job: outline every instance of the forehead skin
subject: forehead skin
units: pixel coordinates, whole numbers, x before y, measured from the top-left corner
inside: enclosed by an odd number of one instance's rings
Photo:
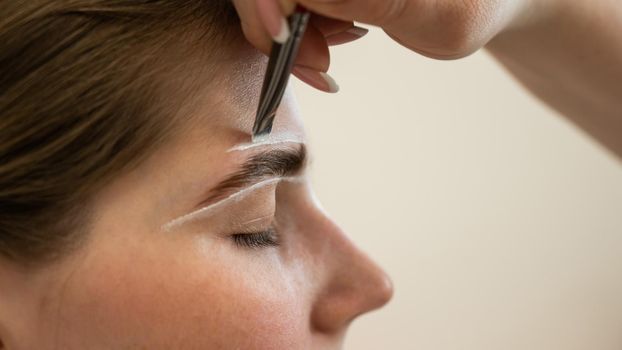
[[[202,200],[200,196],[230,173],[249,154],[226,151],[236,144],[249,141],[263,70],[257,60],[228,64],[222,71],[222,81],[207,83],[186,99],[180,114],[189,121],[170,141],[139,167],[117,179],[96,196],[94,210],[95,218],[85,247],[43,276],[36,316],[40,338],[32,340],[31,348],[49,348],[49,344],[58,344],[59,348],[124,349],[140,344],[152,349],[177,348],[249,348],[250,341],[257,348],[298,348],[303,341],[292,335],[304,333],[309,307],[301,304],[305,297],[305,277],[300,273],[287,273],[288,269],[301,271],[302,267],[284,267],[278,256],[272,255],[262,258],[265,265],[249,264],[252,259],[242,253],[233,254],[221,245],[210,245],[194,237],[165,234],[159,230],[162,224],[186,212]],[[303,138],[302,124],[289,91],[277,115],[273,135],[294,133]]]

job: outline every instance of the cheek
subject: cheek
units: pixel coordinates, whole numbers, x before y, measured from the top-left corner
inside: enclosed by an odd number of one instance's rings
[[[171,348],[218,348],[271,349],[298,348],[309,342],[309,304],[304,284],[297,282],[305,279],[302,270],[283,265],[275,249],[255,252],[236,249],[228,241],[212,242],[208,245],[195,241],[190,244],[179,243],[158,249],[143,246],[128,252],[115,251],[92,259],[70,280],[62,308],[62,319],[67,320],[63,327],[64,338],[81,338],[75,344],[92,348],[99,346],[118,348],[139,345],[150,349]]]

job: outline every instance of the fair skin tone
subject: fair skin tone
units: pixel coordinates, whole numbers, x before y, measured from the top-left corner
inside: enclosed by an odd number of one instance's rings
[[[116,180],[95,198],[95,218],[87,245],[64,261],[34,274],[26,273],[6,262],[0,264],[0,339],[4,349],[172,349],[338,349],[348,324],[356,316],[385,304],[392,293],[385,274],[358,250],[321,210],[309,190],[308,182],[283,182],[263,188],[220,212],[167,233],[160,229],[167,221],[196,208],[204,199],[201,195],[252,155],[267,149],[252,149],[246,153],[226,152],[231,146],[249,139],[250,120],[242,118],[215,118],[213,103],[198,104],[197,115],[208,115],[212,118],[194,126],[136,170]],[[302,4],[319,15],[314,18],[299,56],[297,76],[321,90],[332,88],[318,72],[326,72],[330,65],[328,45],[358,38],[364,32],[346,33],[355,21],[377,25],[405,47],[430,57],[444,59],[463,57],[484,46],[539,97],[585,129],[615,153],[622,156],[621,94],[618,81],[622,80],[622,40],[618,40],[622,18],[617,0],[574,1],[412,0],[300,0]],[[233,0],[243,20],[243,31],[254,45],[267,54],[274,33],[264,7],[269,0]],[[279,246],[240,247],[233,235],[247,224],[254,231],[268,228],[274,220],[278,223]],[[281,130],[302,131],[294,110],[285,109],[278,118]],[[301,144],[293,142],[278,145],[279,150],[295,152]],[[222,115],[252,115],[251,111],[220,111]]]
[[[197,92],[182,111],[189,123],[139,167],[117,178],[96,195],[93,208],[94,218],[86,244],[62,261],[34,272],[26,272],[5,262],[0,267],[0,338],[4,349],[338,349],[351,320],[384,304],[391,298],[392,287],[385,273],[357,248],[319,206],[311,191],[302,151],[305,141],[303,127],[291,96],[287,95],[277,118],[273,135],[289,141],[237,151],[227,151],[233,146],[249,141],[254,103],[260,86],[257,74],[243,74],[236,88],[213,85]],[[286,163],[295,181],[274,182],[251,192],[237,201],[225,202],[219,209],[168,230],[162,229],[168,223],[203,206],[219,183],[240,170],[251,159],[268,155],[278,159],[289,156],[290,161],[273,165],[272,171]],[[252,233],[272,229],[276,231],[268,240]],[[225,76],[234,76],[230,68],[221,68]],[[249,244],[241,235],[254,235]],[[233,102],[251,98],[246,104]],[[263,178],[275,177],[267,172]]]
[[[590,134],[616,155],[622,158],[622,90],[619,85],[622,80],[622,9],[618,0],[422,0],[301,0],[297,1],[315,14],[302,45],[294,74],[314,87],[326,91],[334,91],[325,76],[318,74],[329,70],[330,62],[328,46],[336,42],[342,43],[360,38],[366,32],[353,28],[353,21],[379,26],[394,40],[415,52],[437,59],[453,59],[466,56],[484,47],[497,59],[531,92]],[[265,53],[269,52],[272,40],[278,32],[280,16],[289,14],[293,9],[292,0],[233,0],[242,20],[242,27],[248,40]]]

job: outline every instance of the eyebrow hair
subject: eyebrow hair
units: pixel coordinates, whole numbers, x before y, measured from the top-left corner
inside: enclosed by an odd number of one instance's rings
[[[307,153],[305,145],[301,144],[295,149],[274,149],[258,153],[252,156],[243,163],[240,169],[226,178],[209,191],[206,199],[201,204],[211,203],[225,198],[235,192],[269,178],[294,176],[299,174],[306,165],[307,157]]]

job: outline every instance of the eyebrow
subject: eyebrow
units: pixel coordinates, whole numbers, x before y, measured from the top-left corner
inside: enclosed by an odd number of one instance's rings
[[[258,153],[252,156],[242,163],[239,170],[230,175],[214,187],[204,196],[205,200],[200,203],[200,207],[221,200],[242,189],[253,185],[269,178],[288,177],[298,175],[305,167],[307,160],[307,150],[303,143],[296,148],[282,149],[274,149]]]

